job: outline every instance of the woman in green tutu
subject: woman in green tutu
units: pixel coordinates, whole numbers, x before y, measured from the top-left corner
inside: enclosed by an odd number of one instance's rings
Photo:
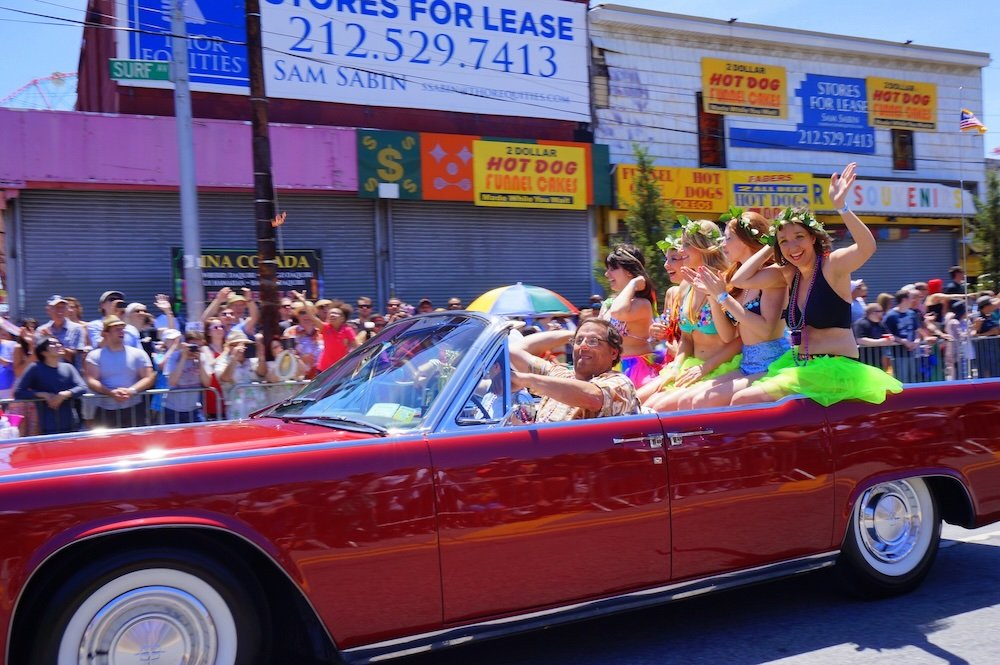
[[[662,371],[659,379],[648,383],[637,393],[645,406],[655,411],[674,410],[682,388],[702,380],[724,374],[738,366],[741,345],[735,327],[725,316],[720,304],[688,284],[681,295],[681,314],[679,324],[682,336],[676,359]],[[684,266],[696,270],[703,265],[723,272],[729,265],[721,246],[722,234],[715,222],[706,220],[690,221],[678,215],[682,225],[682,250],[686,257]]]
[[[871,230],[847,207],[846,198],[856,176],[856,163],[851,163],[842,172],[831,176],[829,195],[855,243],[831,252],[832,241],[822,224],[806,210],[786,209],[772,224],[774,266],[763,266],[772,255],[771,245],[762,249],[736,272],[731,281],[737,287],[766,289],[781,285],[790,289],[786,321],[791,333],[792,349],[772,363],[766,375],[732,397],[733,405],[774,401],[791,394],[802,394],[825,406],[847,399],[856,399],[882,404],[887,392],[901,392],[902,384],[882,371],[858,361],[858,348],[851,329],[851,273],[863,266],[877,248]]]

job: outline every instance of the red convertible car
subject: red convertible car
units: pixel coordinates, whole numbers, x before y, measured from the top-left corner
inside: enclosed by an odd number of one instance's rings
[[[797,397],[769,405],[543,424],[516,424],[510,413],[520,409],[510,389],[507,344],[509,321],[460,311],[407,318],[391,326],[292,397],[246,420],[19,440],[0,447],[0,615],[5,663],[34,665],[116,663],[207,664],[372,662],[836,565],[857,591],[878,596],[904,592],[921,583],[936,556],[942,521],[973,528],[1000,519],[1000,381],[912,386],[879,406],[851,402],[827,408]]]

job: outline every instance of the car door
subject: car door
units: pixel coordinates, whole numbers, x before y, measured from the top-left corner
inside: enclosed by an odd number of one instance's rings
[[[834,476],[829,433],[823,407],[807,399],[790,399],[777,404],[661,415],[669,470],[673,552],[672,579],[679,580],[746,568],[829,550],[832,540]]]
[[[428,437],[437,503],[445,622],[453,622],[552,605],[659,584],[669,578],[670,532],[662,431],[656,414],[558,423],[456,427]]]

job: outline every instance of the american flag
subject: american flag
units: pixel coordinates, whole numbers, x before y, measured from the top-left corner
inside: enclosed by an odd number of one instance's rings
[[[962,109],[960,116],[960,131],[964,131],[977,130],[981,135],[988,131],[985,125],[968,109]]]

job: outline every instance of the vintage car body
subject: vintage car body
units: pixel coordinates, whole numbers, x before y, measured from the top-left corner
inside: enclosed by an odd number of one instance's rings
[[[797,397],[773,405],[515,426],[502,417],[512,408],[506,350],[509,322],[480,315],[450,312],[411,318],[392,326],[277,410],[243,421],[22,440],[0,446],[0,615],[5,662],[18,664],[116,662],[207,663],[368,662],[839,564],[849,582],[865,593],[890,594],[910,590],[927,574],[937,547],[941,520],[973,528],[1000,518],[1000,381],[963,382],[910,387],[881,406],[852,402],[826,408]],[[349,421],[322,421],[322,415],[354,414]],[[390,425],[386,433],[359,421]]]

